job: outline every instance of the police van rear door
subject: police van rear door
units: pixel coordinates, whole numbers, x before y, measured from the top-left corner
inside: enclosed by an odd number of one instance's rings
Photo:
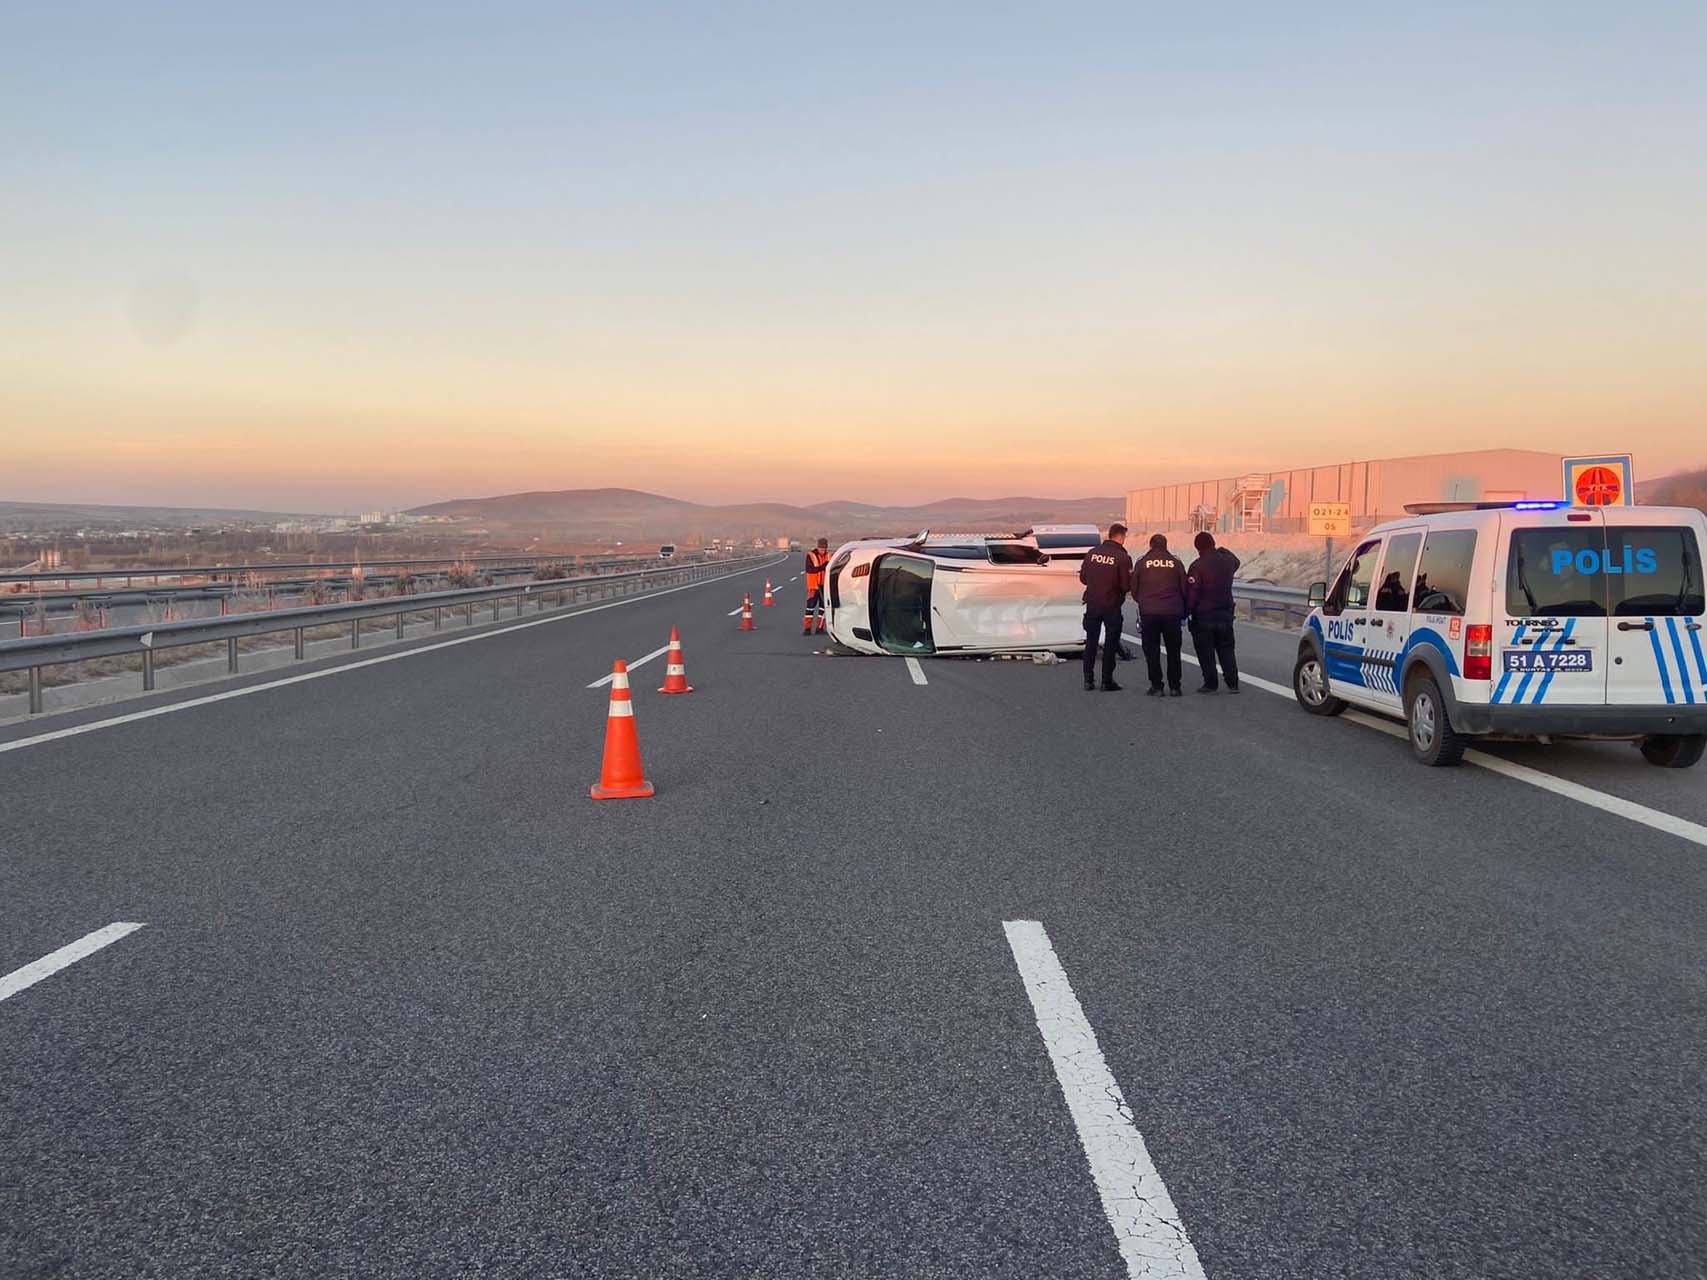
[[[1491,702],[1501,705],[1601,705],[1606,701],[1608,664],[1614,656],[1608,652],[1606,530],[1599,509],[1563,509],[1503,512],[1500,524],[1505,561],[1503,575],[1496,585],[1495,653]]]
[[[1707,640],[1700,538],[1689,520],[1635,507],[1606,508],[1606,561],[1611,659],[1606,700],[1613,705],[1691,705],[1707,703]]]

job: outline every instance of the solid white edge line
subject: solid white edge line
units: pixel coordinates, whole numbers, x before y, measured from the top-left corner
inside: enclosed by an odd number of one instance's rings
[[[1707,847],[1707,826],[1487,753],[1473,748],[1464,754],[1465,762],[1626,819]],[[1347,711],[1339,718],[1402,740],[1408,740],[1408,733],[1404,726],[1358,709]],[[1290,688],[1240,672],[1240,683],[1291,699],[1295,696]],[[1196,659],[1182,654],[1186,661],[1198,666]]]
[[[632,660],[627,663],[627,670],[631,672],[645,664],[668,652],[670,646],[666,644],[640,658]],[[609,684],[614,677],[614,671],[590,683],[585,687],[593,689]]]
[[[929,684],[924,671],[916,656],[906,656],[905,662],[913,683],[921,686]]]
[[[142,922],[113,922],[67,945],[0,978],[0,1002],[8,998],[131,933],[144,927]]]
[[[1107,1067],[1096,1038],[1041,922],[1008,920],[1002,924],[1047,1049],[1129,1277],[1138,1280],[1204,1280],[1204,1271],[1166,1186],[1155,1167],[1118,1084]]]
[[[506,635],[519,630],[557,623],[610,609],[721,582],[769,567],[762,566],[676,587],[657,590],[566,613],[478,631],[473,634],[296,675],[151,708],[0,743],[0,754],[128,723],[135,722],[387,663],[427,653]]]

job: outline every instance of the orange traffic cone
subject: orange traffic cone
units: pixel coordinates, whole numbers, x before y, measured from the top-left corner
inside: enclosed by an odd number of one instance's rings
[[[644,777],[633,713],[626,663],[618,659],[613,670],[605,746],[600,781],[591,787],[590,794],[595,800],[650,797],[654,795],[654,786]]]
[[[766,581],[765,592],[763,600],[763,607],[774,607],[774,603],[772,586],[769,580]]]
[[[752,631],[757,629],[754,624],[750,594],[744,594],[741,622],[738,631]]]
[[[687,682],[682,648],[677,629],[672,627],[669,650],[666,657],[666,676],[664,685],[657,691],[662,694],[685,694],[693,692],[693,688]]]

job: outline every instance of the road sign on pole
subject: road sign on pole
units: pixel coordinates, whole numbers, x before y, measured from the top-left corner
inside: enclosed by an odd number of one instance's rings
[[[1311,535],[1332,537],[1339,536],[1349,536],[1351,531],[1351,513],[1350,502],[1319,502],[1311,501],[1307,509],[1307,533]]]
[[[1563,459],[1565,500],[1573,505],[1592,506],[1635,505],[1632,456],[1627,454]]]

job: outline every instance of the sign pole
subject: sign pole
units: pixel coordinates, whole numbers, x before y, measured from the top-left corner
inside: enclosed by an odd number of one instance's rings
[[[1334,539],[1330,534],[1325,540],[1324,581],[1328,582],[1331,588],[1333,573],[1333,555]]]

